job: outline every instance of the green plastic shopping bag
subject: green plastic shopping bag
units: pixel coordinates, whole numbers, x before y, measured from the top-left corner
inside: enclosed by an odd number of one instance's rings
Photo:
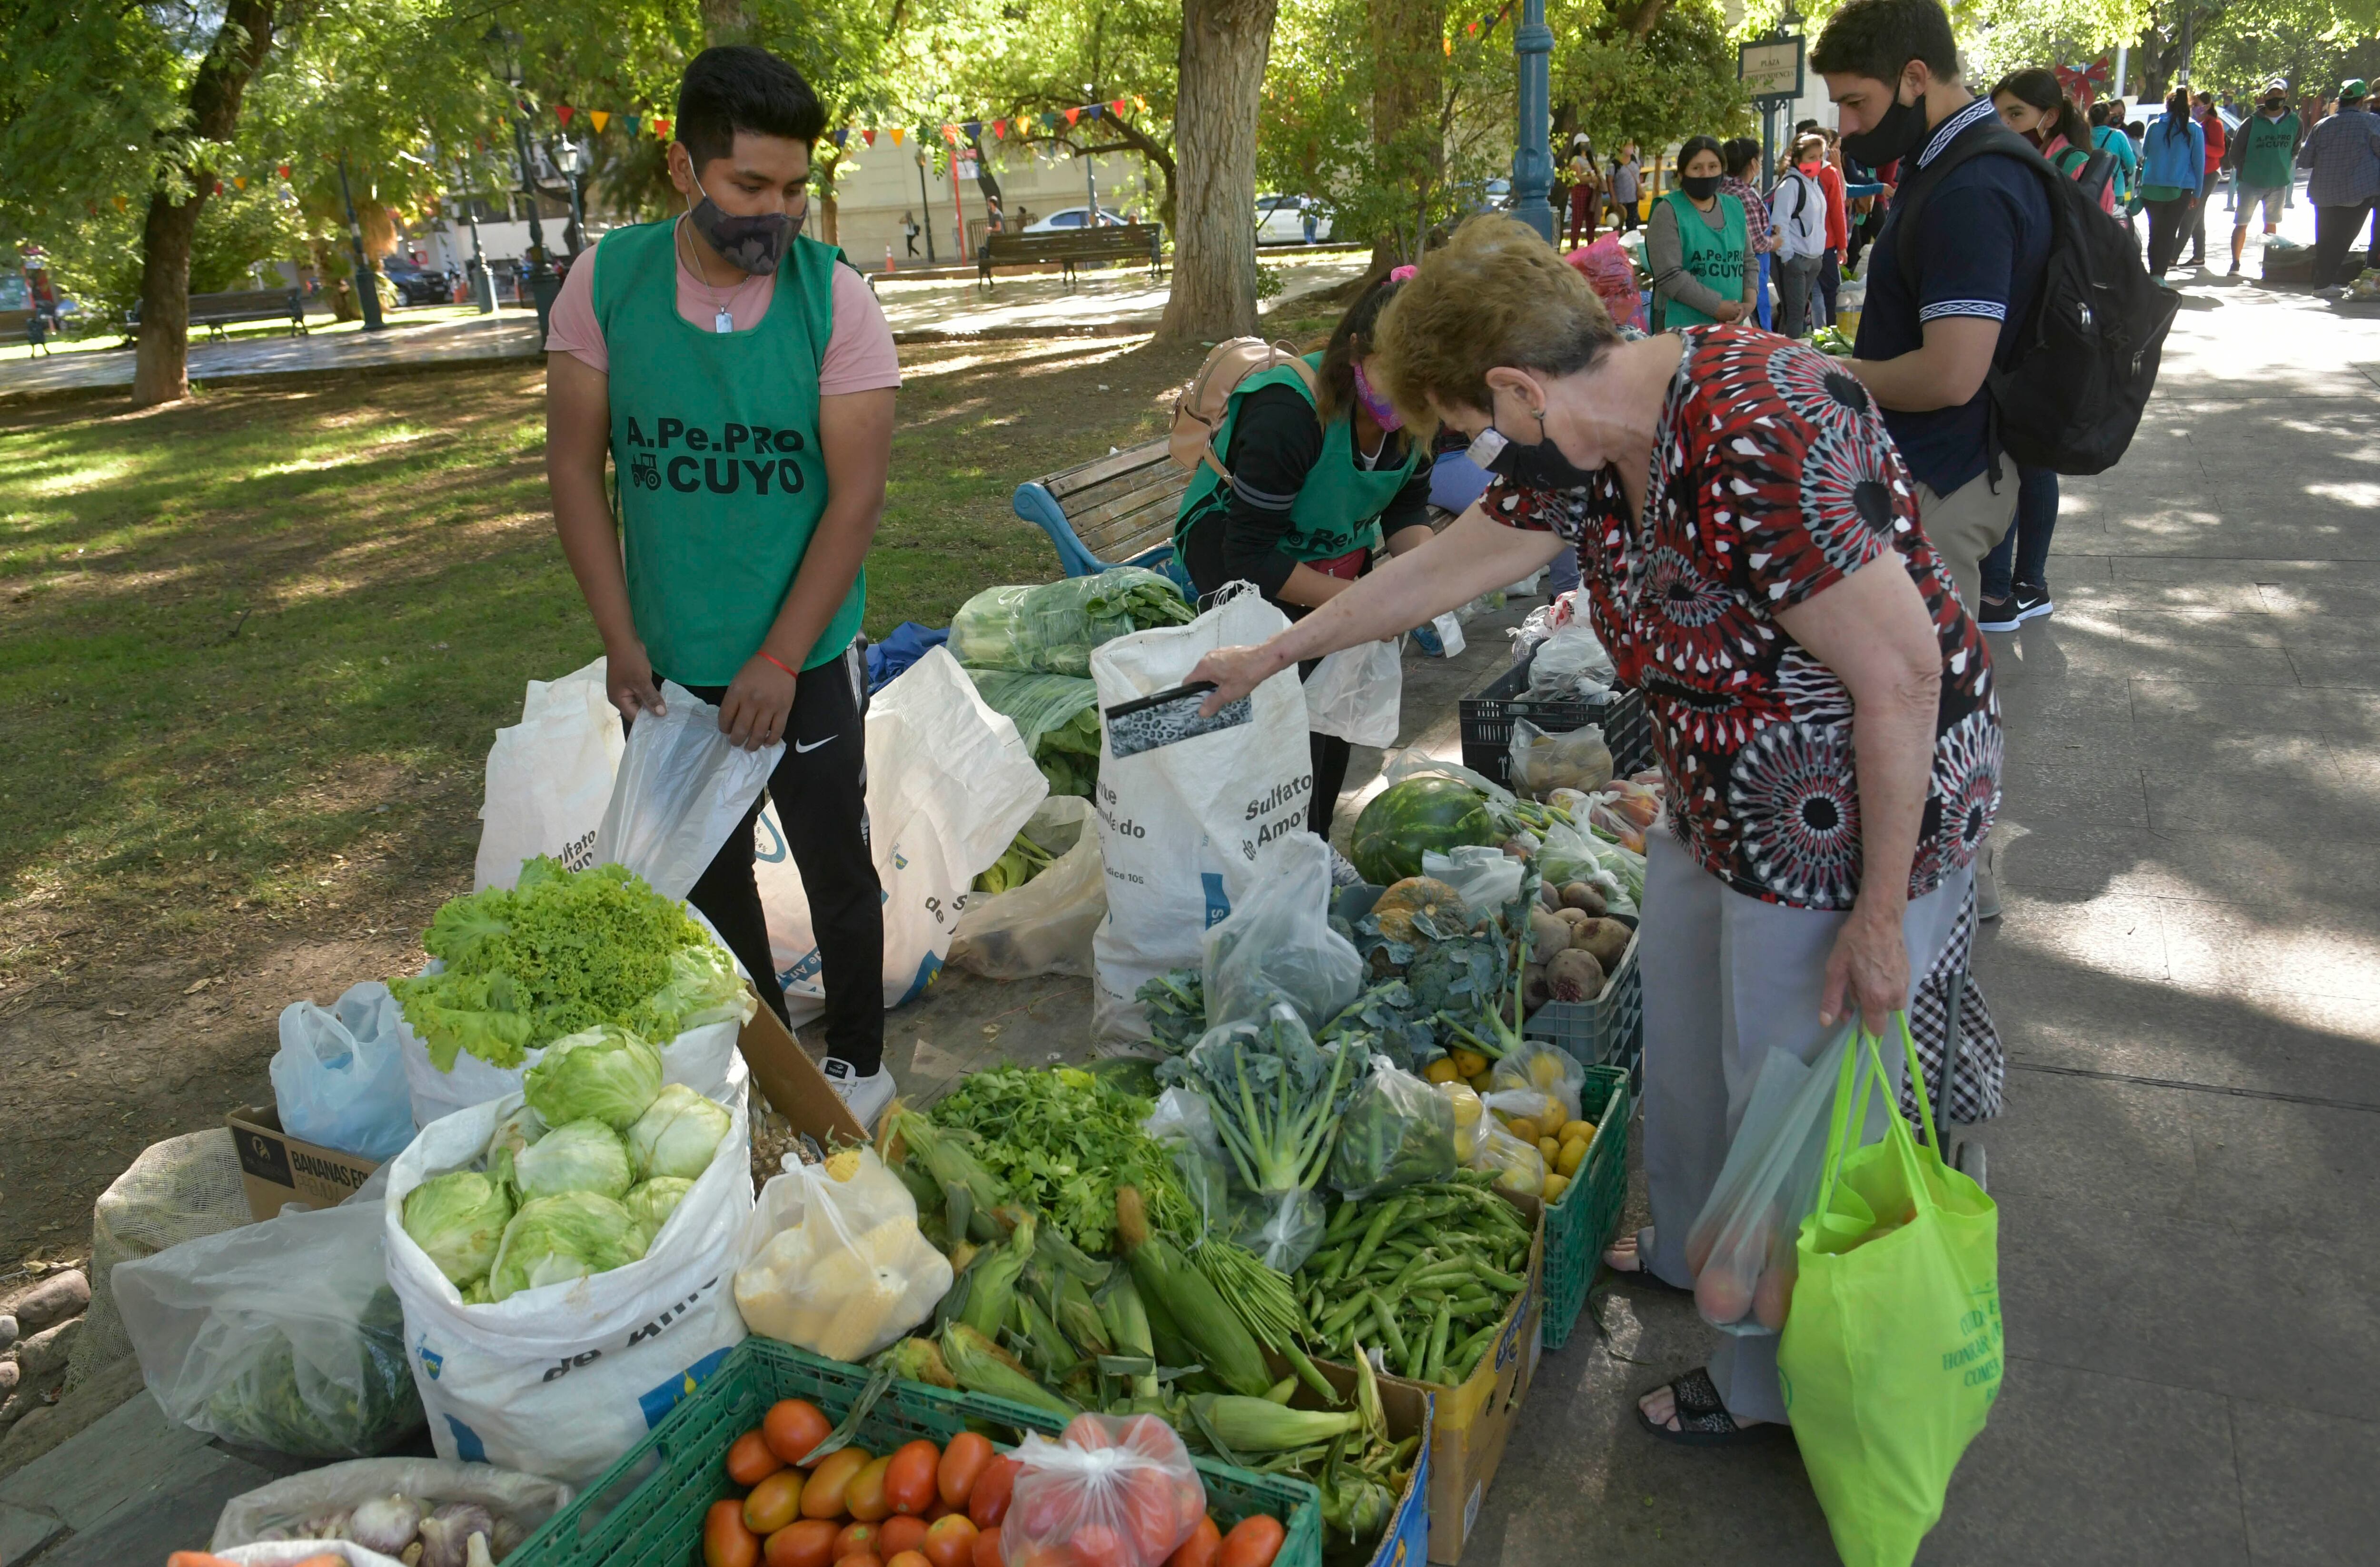
[[[1949,1477],[1966,1446],[1983,1428],[2001,1380],[2002,1334],[1997,1286],[1997,1208],[1974,1181],[1944,1164],[1924,1092],[1917,1095],[1925,1139],[1921,1145],[1896,1110],[1876,1040],[1864,1034],[1860,1047],[1844,1053],[1817,1197],[1796,1242],[1799,1271],[1777,1357],[1792,1429],[1839,1553],[1848,1567],[1906,1567],[1940,1513]],[[1883,1097],[1882,1140],[1858,1147],[1871,1090]],[[1899,1026],[1912,1073],[1924,1079],[1904,1016]]]

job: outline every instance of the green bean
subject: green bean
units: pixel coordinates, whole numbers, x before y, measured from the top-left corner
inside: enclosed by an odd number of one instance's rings
[[[1438,1308],[1431,1325],[1428,1348],[1423,1359],[1419,1380],[1426,1382],[1439,1382],[1443,1369],[1451,1320],[1451,1305],[1442,1301]]]
[[[1366,1307],[1374,1303],[1374,1296],[1369,1291],[1358,1293],[1331,1312],[1321,1323],[1322,1331],[1328,1334],[1337,1334],[1355,1320]]]
[[[1349,1263],[1348,1272],[1360,1273],[1364,1264],[1379,1246],[1389,1229],[1395,1222],[1404,1206],[1402,1199],[1393,1199],[1381,1206],[1369,1223]]]
[[[1374,1320],[1396,1362],[1401,1363],[1407,1357],[1408,1348],[1402,1333],[1396,1320],[1396,1313],[1375,1296],[1372,1300]]]

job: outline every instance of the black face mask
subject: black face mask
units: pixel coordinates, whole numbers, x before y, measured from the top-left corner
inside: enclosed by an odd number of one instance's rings
[[[1713,199],[1717,193],[1720,183],[1720,175],[1680,175],[1680,186],[1691,199],[1698,202],[1707,201]]]
[[[2263,106],[2264,113],[2277,116],[2282,114],[2285,108],[2285,101],[2277,99],[2272,99],[2265,102]]]
[[[1925,139],[1929,128],[1923,104],[1903,104],[1899,101],[1897,79],[1893,102],[1875,126],[1855,134],[1844,134],[1840,143],[1846,154],[1873,169],[1913,152]]]
[[[1572,464],[1548,438],[1530,444],[1513,441],[1492,425],[1473,440],[1467,453],[1473,463],[1521,488],[1533,490],[1570,490],[1586,488],[1597,480],[1599,470],[1582,469]]]
[[[698,177],[696,182],[702,198],[689,211],[689,221],[705,240],[728,262],[747,273],[774,273],[800,229],[802,218],[777,212],[751,216],[731,215],[722,211],[703,189]]]

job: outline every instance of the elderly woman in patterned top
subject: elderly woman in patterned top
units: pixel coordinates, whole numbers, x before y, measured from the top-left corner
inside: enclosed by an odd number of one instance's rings
[[[1998,806],[2001,738],[1986,647],[1919,524],[1912,483],[1862,386],[1814,350],[1742,325],[1706,325],[1624,344],[1586,283],[1518,222],[1483,216],[1429,256],[1380,321],[1381,384],[1402,411],[1462,429],[1496,482],[1455,524],[1260,646],[1219,650],[1196,671],[1229,701],[1278,669],[1415,624],[1575,548],[1595,629],[1647,707],[1665,780],[1669,833],[1652,836],[1639,949],[1645,993],[1645,1162],[1654,1223],[1605,1255],[1615,1271],[1674,1288],[1691,1288],[1686,1234],[1715,1183],[1755,1073],[1772,1048],[1811,1060],[1857,1016],[1879,1032],[1896,1011],[1939,1017],[1920,994],[1961,971],[1972,911],[1973,863]],[[1786,1418],[1771,1337],[1724,1337],[1703,1369],[1644,1394],[1639,1420],[1663,1440],[1711,1445],[1773,1434]]]

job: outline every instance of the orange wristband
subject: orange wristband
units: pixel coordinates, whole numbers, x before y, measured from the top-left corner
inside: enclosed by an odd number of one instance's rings
[[[768,652],[764,647],[757,651],[757,656],[773,665],[790,676],[799,680],[799,671],[787,665]]]

